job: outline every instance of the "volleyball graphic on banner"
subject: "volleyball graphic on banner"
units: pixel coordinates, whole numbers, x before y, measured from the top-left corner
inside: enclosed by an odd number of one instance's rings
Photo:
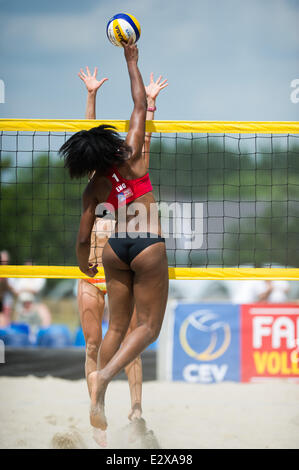
[[[160,380],[184,381],[191,383],[215,383],[225,381],[240,381],[240,324],[239,305],[223,304],[197,304],[182,302],[178,302],[169,307],[165,325],[159,342],[160,350],[158,356],[158,367]]]

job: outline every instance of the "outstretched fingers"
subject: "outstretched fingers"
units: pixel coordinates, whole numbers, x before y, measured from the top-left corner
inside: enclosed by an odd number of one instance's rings
[[[131,45],[133,45],[134,41],[133,37],[131,36],[128,40],[127,44],[130,46]]]
[[[88,78],[87,77],[85,73],[81,67],[80,72],[79,74],[78,72],[78,76],[84,81],[84,79]]]
[[[159,86],[160,89],[162,89],[168,86],[168,81],[169,80],[165,79],[161,82],[162,78],[163,78],[161,74],[155,82],[154,82],[153,73],[154,72],[151,72],[150,77],[150,83],[156,83],[154,84],[158,86]]]
[[[161,83],[159,85],[160,89],[162,89],[168,86],[168,80],[166,79]]]
[[[121,40],[120,42],[123,47],[126,48],[129,46],[133,45],[134,44],[134,40],[132,36],[128,39],[127,43],[125,40]]]
[[[106,78],[104,78],[99,81],[99,87],[101,87],[104,82],[108,80],[108,78],[104,77]]]
[[[162,79],[162,75],[160,75],[156,82],[157,86],[158,84],[160,88],[167,86],[168,85],[164,85],[166,84],[168,80],[167,79],[163,80],[164,81],[160,83],[161,79]]]

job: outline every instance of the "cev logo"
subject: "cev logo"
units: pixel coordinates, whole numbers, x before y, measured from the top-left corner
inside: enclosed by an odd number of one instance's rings
[[[218,315],[209,310],[201,310],[194,312],[187,317],[182,324],[180,330],[180,342],[184,351],[191,357],[196,359],[199,361],[211,361],[218,358],[224,354],[228,347],[231,341],[231,333],[229,325],[222,321],[214,321],[218,319]],[[208,347],[202,351],[196,351],[187,338],[190,328],[194,328],[202,333],[210,336],[210,341]]]

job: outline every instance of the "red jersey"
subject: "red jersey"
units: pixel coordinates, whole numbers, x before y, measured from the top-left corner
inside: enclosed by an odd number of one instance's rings
[[[109,172],[106,176],[110,181],[112,185],[112,189],[106,202],[112,205],[117,210],[119,206],[123,206],[133,201],[143,195],[153,190],[151,183],[148,173],[142,177],[136,179],[128,180],[122,177],[116,168],[114,166]]]

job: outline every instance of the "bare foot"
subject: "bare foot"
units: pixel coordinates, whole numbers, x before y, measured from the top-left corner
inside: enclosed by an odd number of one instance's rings
[[[96,371],[91,373],[90,373],[89,377],[91,389],[90,398],[91,396],[90,417],[90,422],[93,427],[98,428],[105,431],[107,427],[107,423],[104,410],[105,405],[104,400],[105,396],[105,392],[108,384],[106,380],[102,377],[100,372]]]
[[[93,437],[95,441],[99,446],[103,447],[107,447],[107,439],[106,432],[102,430],[97,428],[93,428]]]
[[[128,416],[128,418],[131,422],[132,421],[135,419],[140,419],[142,414],[141,404],[137,403],[132,408]]]

